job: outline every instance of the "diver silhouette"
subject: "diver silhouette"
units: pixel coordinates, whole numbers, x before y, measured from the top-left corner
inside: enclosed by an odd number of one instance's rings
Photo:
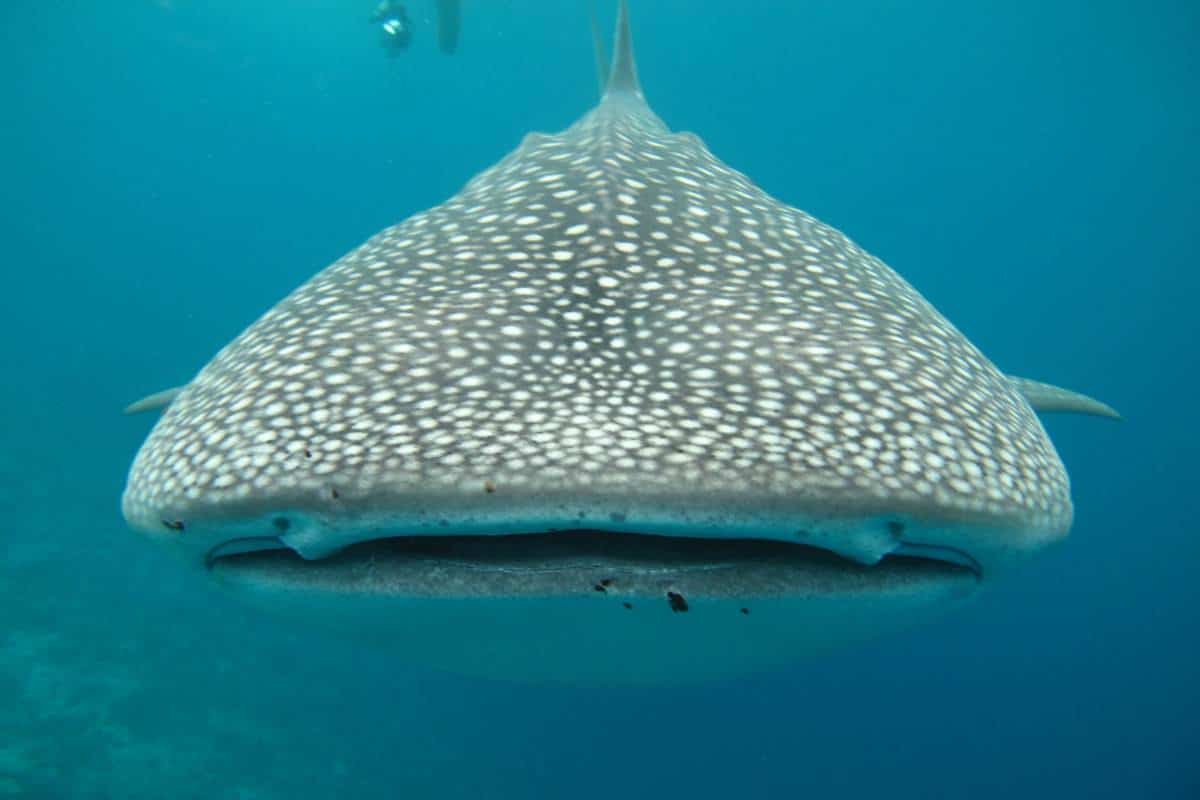
[[[381,43],[388,55],[394,57],[407,49],[411,42],[414,27],[403,4],[395,0],[381,0],[370,18],[371,22],[379,25],[381,33]],[[461,0],[436,0],[437,28],[438,47],[443,52],[449,54],[456,50],[461,23]]]

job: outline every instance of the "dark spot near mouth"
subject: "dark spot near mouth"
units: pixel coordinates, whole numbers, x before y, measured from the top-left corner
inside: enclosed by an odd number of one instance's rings
[[[887,523],[888,533],[894,537],[900,537],[904,531],[904,524],[898,521],[892,520]]]
[[[179,532],[183,531],[185,526],[183,521],[179,520],[172,520],[162,519],[162,524],[168,529]]]
[[[605,578],[600,581],[600,585],[604,587],[608,587],[612,585],[614,579],[610,578]]]
[[[602,593],[606,593],[606,587],[598,583],[593,586],[594,591]]]
[[[290,526],[290,521],[285,517],[276,517],[273,521],[273,525],[278,531],[283,532],[287,531]]]
[[[337,489],[338,488],[331,488],[331,495],[333,499],[339,499],[340,495]]]
[[[304,451],[304,454],[306,458],[312,458],[312,453],[310,449],[306,448]]]
[[[610,516],[611,521],[619,523],[625,522],[627,517],[625,513],[621,512],[612,512]]]
[[[633,607],[631,603],[629,602],[623,602],[622,604],[625,609],[632,609]]]
[[[673,612],[687,612],[689,608],[687,601],[680,593],[668,591],[667,596],[670,607]]]
[[[484,491],[490,494],[496,492],[496,487],[494,483],[490,480],[486,480],[483,485]]]
[[[740,608],[740,613],[743,615],[747,615],[750,613],[748,608],[744,607]]]

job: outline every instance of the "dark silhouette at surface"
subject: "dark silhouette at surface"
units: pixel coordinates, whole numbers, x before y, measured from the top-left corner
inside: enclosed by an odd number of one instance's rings
[[[453,53],[456,49],[459,35],[461,18],[461,0],[437,0],[438,28],[438,44],[441,51],[448,54]]]
[[[403,5],[393,0],[382,0],[375,9],[370,21],[379,25],[381,33],[381,44],[390,57],[395,57],[408,48],[412,38],[412,24]]]
[[[411,42],[413,33],[413,25],[403,4],[394,0],[381,0],[369,20],[374,24],[378,24],[381,32],[381,44],[390,56],[395,56],[407,49]],[[461,24],[461,0],[436,0],[438,46],[441,51],[448,54],[456,52]]]

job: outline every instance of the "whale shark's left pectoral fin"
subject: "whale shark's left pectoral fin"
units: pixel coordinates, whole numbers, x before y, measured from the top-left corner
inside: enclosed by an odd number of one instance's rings
[[[122,413],[128,415],[152,411],[160,411],[166,408],[185,387],[179,386],[157,392],[137,400],[124,408]]]
[[[1042,412],[1061,412],[1083,414],[1120,420],[1121,416],[1116,410],[1104,403],[1088,396],[1053,385],[1011,375],[1007,376],[1016,389],[1020,392],[1035,411]]]

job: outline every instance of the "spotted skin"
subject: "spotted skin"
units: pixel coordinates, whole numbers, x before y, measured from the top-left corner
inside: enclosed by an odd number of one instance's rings
[[[579,519],[617,529],[696,527],[701,516],[716,530],[789,538],[797,529],[785,520],[860,520],[881,516],[922,523],[972,521],[1063,533],[1071,521],[1068,479],[1056,452],[1028,404],[987,359],[895,272],[833,228],[774,199],[716,158],[695,135],[669,132],[634,87],[609,91],[600,105],[559,135],[530,134],[517,149],[443,204],[386,229],[301,286],[221,351],[178,396],[158,423],[133,464],[122,506],[132,525],[153,529],[162,519],[215,521],[287,513],[320,517],[325,527],[411,533],[437,523],[486,531],[490,520],[549,529]]]

